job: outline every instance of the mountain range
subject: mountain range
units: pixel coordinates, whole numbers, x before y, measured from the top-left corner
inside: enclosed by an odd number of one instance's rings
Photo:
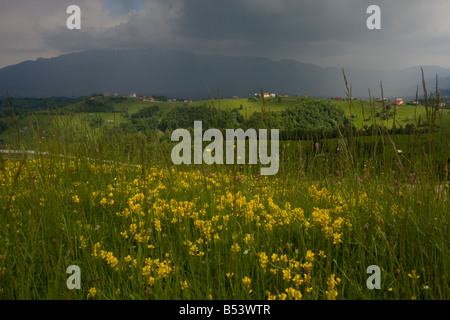
[[[213,55],[205,55],[182,51],[168,50],[157,48],[119,50],[102,49],[66,54],[51,58],[42,58],[32,61],[26,61],[0,69],[0,96],[5,96],[7,91],[13,97],[86,96],[96,93],[117,93],[123,95],[163,95],[175,98],[208,99],[208,89],[214,97],[229,98],[236,96],[245,98],[262,91],[277,94],[300,95],[305,94],[316,97],[346,96],[346,90],[342,68],[325,68],[288,59],[277,61],[261,57]],[[369,88],[372,97],[381,97],[380,82],[383,86],[384,97],[414,97],[419,87],[419,96],[423,96],[421,66],[399,70],[369,70],[345,68],[345,73],[354,98],[369,98]],[[434,66],[423,66],[428,89],[435,90],[437,74],[439,89],[450,94],[450,69]]]

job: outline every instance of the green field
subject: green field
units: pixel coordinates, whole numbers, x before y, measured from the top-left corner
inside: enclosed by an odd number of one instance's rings
[[[158,105],[165,113],[174,107],[191,106],[200,106],[205,105],[209,107],[214,107],[221,110],[238,109],[245,118],[249,117],[254,113],[261,112],[263,104],[267,112],[280,112],[297,105],[311,101],[323,101],[328,102],[344,111],[348,117],[353,115],[352,122],[358,128],[374,123],[390,128],[394,125],[394,116],[387,120],[383,120],[379,117],[375,116],[377,112],[382,112],[383,108],[383,104],[379,102],[374,102],[367,100],[354,100],[351,104],[346,100],[341,100],[293,97],[283,97],[280,102],[275,98],[269,98],[256,100],[246,99],[219,99],[195,101],[191,103],[179,102],[141,102],[139,98],[126,98],[125,102],[114,103],[115,113],[110,112],[100,113],[105,120],[109,120],[121,123],[128,120],[123,117],[124,111],[128,111],[130,115],[144,108]],[[398,127],[400,125],[404,126],[409,123],[415,124],[419,121],[426,121],[426,108],[422,105],[405,105],[397,107],[393,106],[391,101],[386,103],[392,111],[396,110],[395,122]],[[450,125],[450,109],[441,109],[440,121],[442,126],[446,126]],[[79,117],[89,115],[89,113],[79,113]]]

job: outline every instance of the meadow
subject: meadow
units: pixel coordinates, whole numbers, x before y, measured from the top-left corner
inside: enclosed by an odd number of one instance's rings
[[[450,212],[448,162],[450,158],[449,128],[446,124],[448,114],[431,103],[397,116],[418,126],[412,135],[392,135],[380,125],[370,136],[359,136],[343,129],[337,138],[311,138],[299,141],[282,141],[280,149],[280,170],[274,176],[260,176],[258,165],[173,165],[170,159],[171,144],[168,134],[163,132],[126,134],[111,129],[118,121],[93,130],[82,116],[36,115],[22,120],[11,118],[11,130],[3,136],[5,148],[21,151],[33,150],[37,153],[2,153],[0,157],[0,299],[70,299],[235,300],[295,299],[312,300],[358,299],[369,300],[447,300],[450,294],[449,276]],[[355,114],[355,122],[362,125],[367,115],[362,113],[365,104],[369,113],[376,110],[372,101],[350,105],[346,100],[346,115]],[[69,290],[66,285],[69,265],[78,265],[81,271],[81,289]],[[374,265],[380,268],[381,289],[367,288],[367,268]],[[231,102],[242,112],[253,112],[261,103],[245,99],[220,102],[223,108]],[[419,113],[422,119],[436,119],[436,123],[427,120],[428,131],[424,134],[419,127]],[[101,113],[102,117],[116,119],[123,116],[116,113]],[[264,106],[275,110],[278,100]],[[143,105],[135,105],[128,113],[137,112]],[[29,129],[24,133],[19,130],[27,121]],[[217,108],[218,100],[210,100]]]
[[[129,121],[121,110],[127,110],[129,114],[133,114],[144,108],[155,106],[161,106],[165,113],[176,107],[188,106],[202,106],[213,107],[224,110],[237,109],[246,119],[255,113],[260,113],[262,104],[261,100],[246,99],[220,99],[193,101],[192,103],[176,102],[142,102],[137,98],[129,98],[126,102],[115,104],[116,113],[108,112],[99,114],[103,119],[113,121],[119,124]],[[357,100],[353,101],[351,107],[346,99],[340,100],[311,98],[292,97],[288,98],[281,98],[281,102],[274,98],[265,99],[265,105],[267,112],[280,112],[285,110],[290,107],[306,101],[325,101],[331,103],[343,111],[348,117],[352,117],[353,124],[358,128],[368,125],[369,126],[374,122],[381,126],[392,128],[394,121],[393,116],[389,119],[384,119],[376,117],[376,113],[381,113],[383,109],[383,104],[379,102],[375,103],[369,99],[365,100]],[[404,126],[408,124],[416,124],[419,118],[425,121],[427,112],[424,105],[406,105],[397,107],[392,107],[392,112],[395,108],[397,125]],[[442,109],[440,117],[443,126],[450,126],[450,109]],[[90,114],[80,112],[78,116],[87,116]]]

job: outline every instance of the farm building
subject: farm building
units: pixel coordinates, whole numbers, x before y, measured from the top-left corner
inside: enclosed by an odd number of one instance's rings
[[[394,104],[398,106],[400,106],[404,104],[404,100],[401,98],[396,98],[398,99],[394,100]]]

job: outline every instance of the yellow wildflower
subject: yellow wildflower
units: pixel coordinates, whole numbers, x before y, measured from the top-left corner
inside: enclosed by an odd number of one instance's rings
[[[287,298],[287,294],[283,293],[279,294],[278,295],[278,299],[281,300],[286,300]]]
[[[306,257],[305,257],[307,261],[312,262],[314,261],[314,257],[315,255],[311,250],[307,250],[306,255]]]
[[[185,281],[182,281],[180,282],[181,290],[184,290],[188,288],[188,283],[185,279]]]
[[[275,295],[273,295],[269,292],[271,291],[266,291],[267,297],[268,295],[268,300],[276,300],[277,296]]]
[[[408,274],[408,277],[412,278],[414,280],[418,279],[421,277],[418,275],[416,275],[416,270],[412,270],[412,272]]]
[[[295,286],[297,288],[302,284],[304,280],[302,279],[301,275],[298,275],[298,274],[294,276],[293,279],[292,279]]]
[[[262,270],[263,269],[265,269],[267,264],[269,261],[269,259],[265,252],[260,252],[259,254],[259,258]]]
[[[283,279],[287,282],[289,282],[291,277],[291,273],[289,269],[286,269],[282,271],[283,273]]]
[[[248,289],[248,293],[250,293],[253,291],[250,289],[251,283],[251,279],[249,277],[245,276],[242,280],[243,284],[246,289],[247,291]]]
[[[295,289],[291,287],[290,287],[285,290],[287,294],[287,296],[291,299],[296,300],[300,300],[302,297],[302,295],[300,291]]]
[[[86,239],[82,236],[79,237],[80,243],[79,248],[82,249],[86,248]]]
[[[155,219],[154,223],[155,229],[156,231],[160,232],[162,231],[161,224],[159,219]]]
[[[328,300],[335,300],[338,294],[339,293],[335,290],[335,286],[340,283],[341,279],[340,278],[336,278],[335,280],[335,276],[333,273],[329,278],[327,282],[327,286],[328,290],[326,291],[326,295]]]
[[[91,254],[95,257],[99,256],[98,255],[98,249],[100,248],[100,244],[98,241],[94,246],[93,254]]]
[[[231,246],[231,251],[232,253],[236,253],[240,252],[240,247],[236,242],[235,244]]]
[[[87,296],[87,298],[90,298],[95,296],[97,292],[95,287],[93,287],[89,289]]]

